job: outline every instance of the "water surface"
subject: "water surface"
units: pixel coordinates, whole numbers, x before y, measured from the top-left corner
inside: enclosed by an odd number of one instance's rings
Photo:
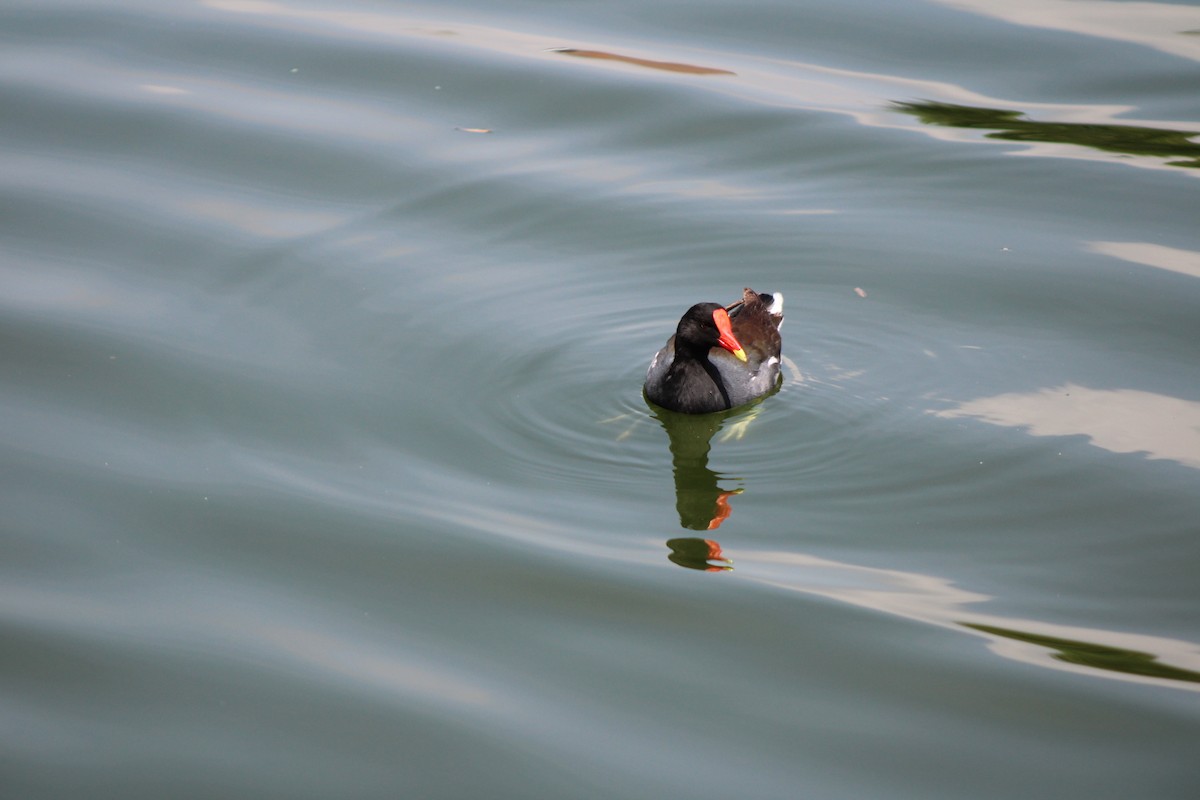
[[[120,3],[12,2],[0,11],[0,303],[2,523],[0,797],[889,798],[1192,797],[1200,732],[1200,583],[1200,248],[1197,244],[1200,8],[1191,3],[1035,2],[510,4],[224,0]],[[745,285],[786,295],[785,385],[759,405],[699,420],[653,411],[640,396],[645,366],[692,302],[736,300]]]

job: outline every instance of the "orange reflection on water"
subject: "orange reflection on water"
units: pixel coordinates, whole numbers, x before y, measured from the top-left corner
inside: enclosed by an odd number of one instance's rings
[[[715,501],[714,514],[708,525],[708,530],[716,530],[733,513],[728,501],[730,497],[741,493],[741,489],[730,491],[722,491],[717,497]]]
[[[583,58],[618,61],[648,68],[690,74],[725,75],[735,75],[732,71],[722,69],[705,67],[683,63],[651,60],[594,50],[584,50],[569,48],[563,48],[556,51],[565,54]]]

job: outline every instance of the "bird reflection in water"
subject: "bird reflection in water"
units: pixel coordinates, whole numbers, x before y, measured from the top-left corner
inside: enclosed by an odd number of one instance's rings
[[[720,441],[742,437],[747,424],[758,414],[758,406],[704,415],[682,414],[651,406],[652,413],[667,433],[672,457],[677,510],[682,528],[700,531],[715,531],[733,512],[729,499],[743,492],[742,488],[725,489],[720,486],[721,476],[707,465],[713,437],[724,428]],[[732,571],[732,561],[723,555],[720,544],[712,539],[693,537],[668,539],[669,560],[679,566],[710,572]],[[726,422],[735,417],[739,419],[731,426]]]
[[[678,565],[686,568],[710,572],[732,571],[732,560],[724,557],[719,543],[715,540],[690,537],[669,539],[666,543],[671,552],[668,556],[669,560]],[[722,563],[713,565],[713,561]]]
[[[739,422],[727,431],[722,440],[742,435],[744,425],[757,414],[757,407],[709,414],[682,414],[651,406],[652,412],[667,433],[672,457],[677,509],[682,527],[693,530],[715,530],[732,514],[729,498],[742,492],[742,488],[724,489],[719,485],[720,476],[708,467],[708,459],[712,438],[730,417],[740,417]]]

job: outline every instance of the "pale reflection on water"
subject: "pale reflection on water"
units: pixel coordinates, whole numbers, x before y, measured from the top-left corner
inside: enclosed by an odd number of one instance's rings
[[[1089,250],[1133,263],[1162,269],[1194,277],[1200,277],[1200,252],[1143,242],[1114,242],[1096,241],[1086,244]]]
[[[969,401],[954,408],[932,412],[942,418],[973,418],[990,424],[1023,428],[1035,436],[1087,436],[1095,446],[1117,453],[1144,453],[1148,458],[1172,460],[1193,468],[1200,468],[1200,402],[1131,389],[1102,390],[1070,384],[1029,393],[1008,393]]]
[[[942,0],[946,5],[1003,20],[1017,25],[1065,31],[1146,46],[1184,58],[1200,60],[1200,38],[1187,35],[1200,24],[1194,7],[1152,2],[1114,2],[1102,0],[970,0]]]
[[[406,15],[298,7],[288,3],[263,0],[202,0],[206,8],[227,14],[262,19],[266,25],[300,25],[322,36],[380,39],[436,39],[447,52],[463,48],[497,57],[539,61],[553,59],[590,68],[628,70],[701,85],[708,90],[766,106],[804,109],[849,115],[863,125],[916,131],[940,140],[960,142],[992,142],[978,131],[924,124],[892,107],[897,100],[915,98],[988,109],[1016,109],[1051,122],[1099,125],[1131,125],[1189,133],[1200,126],[1197,121],[1147,119],[1136,116],[1133,106],[1114,104],[1037,102],[1013,97],[1003,98],[984,94],[967,85],[903,75],[855,70],[796,60],[762,57],[742,52],[662,45],[645,54],[631,51],[584,59],[562,58],[576,43],[573,37],[454,22],[452,26]],[[1103,161],[1142,168],[1178,170],[1160,158],[1123,153],[1118,156],[1088,147],[1029,139],[1018,142],[1020,155]],[[1083,23],[1076,24],[1060,14],[1056,28],[1091,33]],[[1001,15],[977,0],[970,9],[986,15]],[[1162,48],[1163,36],[1155,33],[1141,43]],[[356,130],[390,130],[389,126],[357,125]],[[319,116],[323,121],[345,117],[341,114]],[[1185,41],[1183,46],[1189,53],[1197,45]],[[1115,2],[1083,5],[1118,6]],[[1104,29],[1118,32],[1120,24]],[[1183,41],[1196,37],[1176,36]]]
[[[1056,624],[1037,620],[1009,618],[973,612],[966,607],[988,600],[988,596],[956,587],[950,580],[934,576],[848,564],[799,553],[777,552],[738,552],[735,560],[738,574],[764,584],[848,603],[856,606],[984,637],[993,653],[1028,664],[1101,677],[1200,691],[1200,646],[1190,642],[1156,636]]]

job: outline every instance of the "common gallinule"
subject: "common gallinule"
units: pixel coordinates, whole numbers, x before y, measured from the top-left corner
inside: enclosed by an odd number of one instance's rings
[[[781,293],[760,294],[747,287],[742,300],[727,307],[712,302],[693,305],[680,320],[675,334],[654,357],[647,372],[644,390],[647,400],[670,410],[692,414],[718,412],[747,403],[772,391],[779,382],[783,298]]]

